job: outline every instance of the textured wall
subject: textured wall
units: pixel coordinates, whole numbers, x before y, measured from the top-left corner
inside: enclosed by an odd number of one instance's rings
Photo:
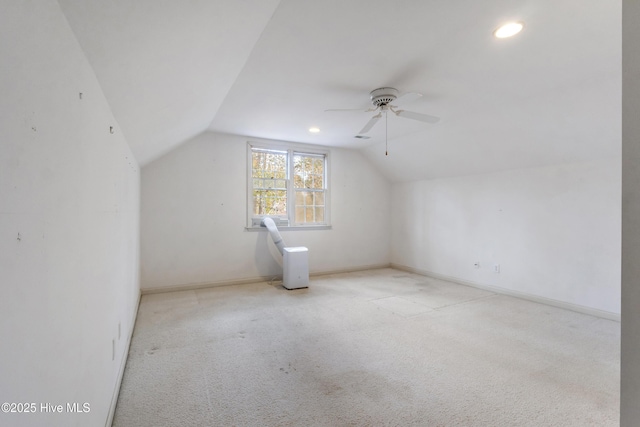
[[[392,262],[398,264],[478,284],[491,286],[613,313],[620,314],[620,170],[619,159],[600,162],[518,170],[500,173],[397,184],[393,186],[392,195],[395,217],[392,227]],[[500,264],[500,273],[493,272],[495,264]],[[480,261],[480,268],[473,267],[476,261]]]
[[[125,356],[127,339],[133,328],[134,313],[139,293],[139,171],[94,75],[56,1],[4,1],[0,18],[0,70],[0,242],[0,402],[36,403],[36,414],[0,413],[0,425],[43,426],[103,426],[107,420],[112,399]],[[48,414],[40,410],[41,403],[62,405],[66,413],[66,403],[89,403],[89,413]]]

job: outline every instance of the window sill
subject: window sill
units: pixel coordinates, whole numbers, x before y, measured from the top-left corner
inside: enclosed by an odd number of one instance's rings
[[[277,227],[279,231],[289,231],[302,230],[306,231],[315,230],[328,230],[332,229],[332,225],[307,225],[305,226],[279,226]],[[261,227],[245,227],[245,231],[254,232],[259,231],[264,231],[268,232],[268,229],[265,227],[259,226]]]

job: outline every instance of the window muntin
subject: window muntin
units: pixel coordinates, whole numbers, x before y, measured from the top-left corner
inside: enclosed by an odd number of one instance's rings
[[[321,226],[329,224],[328,205],[328,159],[326,153],[301,151],[290,149],[273,148],[249,144],[250,175],[249,180],[249,227],[259,227],[262,218],[266,216],[274,217],[279,226]]]

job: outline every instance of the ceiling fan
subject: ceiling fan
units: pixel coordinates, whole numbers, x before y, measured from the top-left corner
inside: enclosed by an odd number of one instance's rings
[[[373,112],[378,111],[378,114],[374,115],[366,124],[358,134],[361,135],[368,133],[381,118],[384,112],[385,118],[389,111],[393,113],[397,116],[429,123],[435,123],[441,120],[437,117],[420,113],[399,109],[398,106],[422,97],[420,93],[410,92],[406,93],[398,98],[399,90],[389,87],[381,87],[370,92],[370,97],[374,108],[369,108],[364,112]],[[325,112],[340,111],[363,111],[360,109],[329,109]]]

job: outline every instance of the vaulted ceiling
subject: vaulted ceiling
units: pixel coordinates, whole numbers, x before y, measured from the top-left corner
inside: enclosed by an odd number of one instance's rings
[[[621,1],[581,0],[260,0],[58,0],[103,89],[120,126],[140,163],[145,165],[203,131],[207,131],[359,149],[392,181],[400,181],[489,172],[620,156],[621,122]],[[441,117],[436,125],[390,115],[376,124],[365,139],[354,138],[375,113],[363,111],[370,107],[369,91],[385,85],[424,95],[401,108]],[[498,25],[511,20],[523,21],[526,29],[511,39],[495,39],[491,33]],[[362,111],[324,112],[334,108],[358,109]],[[321,129],[316,135],[307,131],[312,125]]]

